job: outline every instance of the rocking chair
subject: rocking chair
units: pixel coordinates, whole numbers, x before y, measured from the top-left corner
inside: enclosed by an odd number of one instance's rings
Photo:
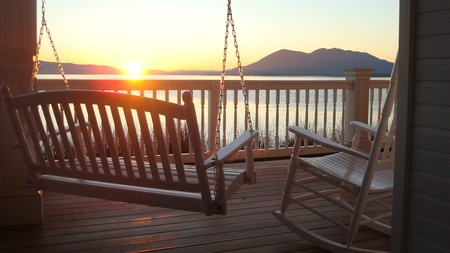
[[[395,104],[397,89],[397,70],[395,64],[390,85],[380,119],[376,129],[366,127],[364,131],[375,132],[369,155],[357,149],[357,140],[351,148],[341,145],[296,126],[290,126],[288,130],[296,135],[296,140],[294,145],[283,195],[281,210],[272,214],[287,227],[300,236],[325,249],[335,252],[379,252],[354,246],[360,226],[364,225],[386,234],[390,234],[391,227],[386,222],[392,214],[389,198],[393,193],[395,138]],[[300,221],[302,217],[298,214],[299,210],[298,206],[308,210],[333,225],[346,229],[346,241],[331,240],[330,236],[323,235],[318,228]],[[334,149],[337,153],[319,157],[298,157],[302,146],[312,142]],[[339,208],[327,209],[317,201],[318,197],[330,202]],[[312,176],[304,178],[296,178],[296,173],[299,169]],[[335,209],[343,210],[345,214],[339,216]],[[357,123],[352,125],[357,128],[365,125]],[[393,119],[389,120],[392,111],[394,111]],[[367,208],[372,202],[376,204]]]

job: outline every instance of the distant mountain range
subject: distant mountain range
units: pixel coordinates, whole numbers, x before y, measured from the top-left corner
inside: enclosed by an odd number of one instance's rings
[[[247,75],[301,75],[319,75],[342,76],[344,68],[375,68],[373,76],[389,76],[394,63],[379,59],[372,55],[365,53],[339,49],[334,48],[332,49],[318,49],[309,54],[303,52],[287,50],[280,50],[269,55],[256,62],[244,67],[244,73]],[[235,68],[233,71],[237,71]]]
[[[86,65],[82,64],[66,63],[62,63],[62,66],[66,74],[72,74],[95,75],[119,75],[126,74],[126,72],[120,69],[109,66],[99,65],[88,64]],[[58,67],[56,62],[40,61],[39,74],[60,74]]]
[[[375,68],[373,76],[389,76],[393,67],[393,63],[378,58],[367,53],[339,49],[334,48],[332,49],[319,49],[309,53],[302,52],[283,49],[269,55],[256,62],[243,67],[245,75],[285,76],[325,75],[332,76],[342,76],[344,68]],[[82,65],[70,63],[63,63],[63,68],[67,74],[84,74],[93,75],[97,74],[108,75],[115,75],[126,74],[125,71],[110,66],[90,65]],[[211,70],[179,70],[175,71],[145,70],[143,74],[164,75],[218,75],[221,71]],[[39,72],[42,74],[59,74],[57,63],[41,61]],[[231,75],[237,75],[237,68],[226,71]]]

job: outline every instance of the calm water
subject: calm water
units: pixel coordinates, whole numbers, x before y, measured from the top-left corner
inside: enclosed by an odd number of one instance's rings
[[[81,80],[85,79],[96,80],[106,79],[107,80],[117,79],[122,80],[132,79],[155,80],[220,80],[220,76],[208,75],[143,75],[136,77],[131,76],[127,75],[66,75],[67,79]],[[345,80],[344,76],[244,76],[246,80]],[[39,75],[38,77],[42,79],[59,79],[62,77],[59,75]],[[226,79],[231,80],[239,80],[239,76],[226,76]],[[377,78],[371,78],[377,80],[387,80],[387,77]]]

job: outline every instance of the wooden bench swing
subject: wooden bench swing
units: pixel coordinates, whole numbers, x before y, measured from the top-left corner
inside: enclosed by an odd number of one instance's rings
[[[240,70],[249,129],[223,148],[219,149],[220,127],[226,58],[226,44],[225,44],[219,103],[215,154],[205,160],[203,147],[196,117],[195,107],[191,93],[187,91],[182,94],[184,104],[182,105],[150,98],[118,93],[89,90],[65,90],[38,92],[15,96],[11,95],[8,86],[1,86],[4,102],[17,136],[19,145],[25,160],[29,186],[37,190],[45,190],[77,195],[176,209],[201,212],[207,215],[227,214],[226,202],[244,184],[253,184],[255,180],[253,165],[253,140],[259,133],[252,129],[246,92],[241,69]],[[246,170],[233,170],[224,168],[225,162],[235,153],[244,148],[246,153]],[[185,140],[195,156],[194,165],[185,165],[179,133],[184,125],[187,129]],[[38,60],[36,56],[30,90],[35,90],[35,84],[38,68]],[[226,43],[230,22],[232,23],[231,0],[228,4]],[[43,28],[46,24],[43,11],[43,21],[36,54],[38,56]],[[53,49],[62,74],[68,88],[68,84],[54,47]],[[237,55],[238,51],[233,24],[233,31]]]

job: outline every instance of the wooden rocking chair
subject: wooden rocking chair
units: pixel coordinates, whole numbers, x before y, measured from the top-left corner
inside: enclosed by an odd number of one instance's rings
[[[19,141],[19,145],[25,158],[29,186],[37,190],[46,190],[70,194],[184,210],[202,212],[207,215],[218,214],[226,214],[226,201],[245,183],[252,184],[254,181],[252,140],[258,135],[258,131],[247,131],[219,151],[217,155],[205,160],[191,92],[183,93],[184,105],[143,97],[126,94],[88,90],[70,90],[39,92],[11,97],[8,86],[2,86],[2,91],[5,104]],[[223,167],[224,163],[236,152],[246,147],[247,170],[228,170]],[[195,165],[186,165],[184,159],[189,151],[195,155]],[[183,132],[183,127],[187,127],[187,136],[180,138]]]
[[[370,153],[366,154],[358,149],[356,141],[351,149],[341,145],[296,126],[289,127],[290,131],[296,135],[296,139],[291,158],[280,211],[275,211],[274,216],[295,233],[317,245],[333,252],[378,252],[371,250],[353,246],[358,230],[362,224],[389,235],[391,228],[386,222],[392,213],[390,204],[385,200],[392,196],[393,188],[394,170],[395,112],[394,107],[397,89],[397,69],[395,64],[390,85],[382,112],[380,121],[376,129],[360,123],[352,124],[359,129],[355,132],[362,130],[371,132],[374,136]],[[346,241],[335,241],[320,233],[320,229],[299,221],[303,217],[298,217],[298,206],[310,211],[331,224],[347,230],[347,236]],[[308,145],[309,141],[334,149],[337,153],[320,157],[308,158],[299,156],[302,145]],[[344,212],[343,216],[338,216],[335,211],[328,211],[318,204],[317,198],[325,199]],[[369,202],[376,202],[375,213],[368,213],[366,207]],[[312,175],[306,178],[296,178],[297,169]],[[394,115],[388,130],[390,111],[394,111]]]

